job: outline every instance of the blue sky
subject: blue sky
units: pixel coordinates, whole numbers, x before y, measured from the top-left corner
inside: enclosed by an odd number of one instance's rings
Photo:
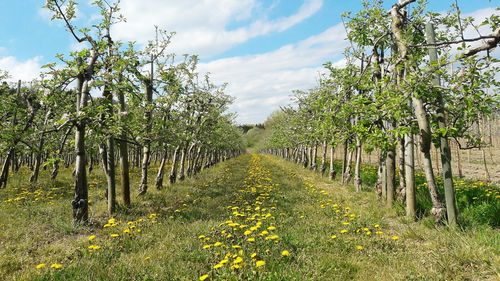
[[[288,102],[292,89],[305,89],[315,85],[322,63],[332,61],[341,64],[345,33],[339,24],[341,12],[359,10],[361,1],[315,0],[122,0],[122,12],[129,22],[118,26],[113,31],[114,37],[123,40],[134,40],[142,44],[152,37],[155,24],[169,31],[177,31],[170,51],[178,53],[195,53],[200,55],[202,71],[210,72],[217,83],[229,82],[228,93],[238,98],[231,109],[239,114],[238,123],[263,122],[270,113]],[[36,76],[41,65],[54,61],[54,54],[65,53],[80,48],[69,35],[61,24],[50,21],[50,15],[41,8],[45,0],[0,0],[0,69],[11,71],[12,79],[30,79]],[[500,1],[496,0],[459,0],[463,12],[479,19],[491,14]],[[96,12],[89,7],[90,0],[79,0],[79,23],[88,24]],[[433,11],[446,11],[454,0],[430,0],[429,9]],[[396,0],[384,1],[388,7]]]

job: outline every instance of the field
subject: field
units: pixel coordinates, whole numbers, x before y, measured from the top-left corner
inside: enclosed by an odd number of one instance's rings
[[[2,1],[0,16],[7,28],[0,38],[0,281],[98,280],[148,281],[159,280],[284,280],[500,280],[500,49],[500,9],[490,1],[430,1],[420,0],[338,1],[310,0],[297,1],[231,0],[221,1],[48,0],[42,1]]]
[[[92,175],[90,192],[92,221],[89,227],[73,228],[69,205],[71,189],[71,175],[66,170],[55,185],[43,178],[37,188],[27,189],[22,185],[23,172],[15,176],[20,183],[0,193],[0,215],[2,219],[0,237],[0,275],[7,280],[301,280],[498,280],[500,267],[498,230],[486,224],[476,224],[460,230],[452,230],[426,219],[416,222],[410,222],[397,215],[398,209],[384,208],[373,192],[353,193],[350,188],[325,179],[314,173],[272,156],[249,154],[219,164],[193,178],[159,191],[153,191],[143,197],[133,199],[133,207],[110,219],[106,215],[103,182],[97,181],[98,171]],[[133,171],[132,178],[137,178],[137,171]]]

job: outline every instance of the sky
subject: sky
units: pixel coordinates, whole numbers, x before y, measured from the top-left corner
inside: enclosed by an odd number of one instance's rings
[[[341,20],[341,14],[346,11],[358,11],[361,6],[361,0],[342,1],[338,0],[121,0],[121,12],[128,21],[113,27],[112,34],[115,40],[136,41],[140,47],[154,36],[154,26],[176,33],[168,49],[170,53],[200,55],[200,72],[210,72],[213,81],[219,84],[228,83],[227,93],[235,97],[235,101],[230,110],[237,113],[237,123],[262,123],[272,112],[289,103],[292,90],[304,90],[314,87],[326,61],[339,66],[343,64],[343,51],[347,45],[345,32]],[[9,70],[11,82],[19,79],[30,80],[38,77],[42,65],[57,61],[54,55],[81,48],[60,23],[51,21],[50,13],[43,8],[45,0],[0,0],[0,70]],[[500,5],[500,0],[458,0],[464,16],[472,16],[479,21],[492,14],[500,14],[495,8]],[[96,10],[90,7],[91,0],[79,0],[77,15],[79,24],[86,25],[96,18]],[[429,10],[437,12],[448,10],[453,0],[429,0]],[[385,1],[387,7],[397,0]]]

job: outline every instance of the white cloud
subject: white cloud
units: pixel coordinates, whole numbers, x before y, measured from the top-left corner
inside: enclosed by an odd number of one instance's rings
[[[316,85],[320,73],[323,69],[322,64],[328,61],[334,61],[337,66],[346,64],[341,55],[348,43],[344,40],[346,35],[342,25],[338,24],[317,35],[308,38],[297,43],[284,46],[274,51],[256,55],[235,57],[217,60],[199,65],[201,70],[212,73],[213,80],[218,83],[229,82],[227,92],[237,98],[231,109],[239,113],[237,121],[241,123],[250,123],[263,122],[270,113],[289,102],[293,89],[308,89]]]
[[[112,32],[117,39],[136,41],[141,44],[145,44],[154,37],[154,26],[156,25],[163,29],[178,32],[170,47],[171,51],[179,53],[191,53],[209,56],[221,53],[238,44],[243,43],[252,38],[276,32],[282,32],[300,23],[313,15],[320,10],[323,4],[323,0],[305,0],[303,4],[295,14],[273,20],[264,19],[252,20],[261,6],[261,0],[190,0],[176,1],[154,0],[141,1],[131,0],[121,0],[121,13],[127,18],[127,22],[116,25]],[[230,25],[243,21],[252,21],[248,25],[230,30]]]
[[[16,81],[20,79],[24,81],[29,81],[39,77],[40,72],[41,68],[41,63],[42,57],[38,56],[28,60],[24,61],[19,61],[16,57],[10,56],[0,57],[0,70],[8,71],[10,76],[9,81]]]

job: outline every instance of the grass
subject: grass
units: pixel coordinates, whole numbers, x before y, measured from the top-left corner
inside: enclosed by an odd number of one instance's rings
[[[457,202],[457,207],[460,213],[459,219],[461,227],[465,228],[486,225],[496,228],[500,228],[500,188],[497,184],[483,181],[456,177],[454,180]],[[425,176],[422,171],[417,171],[415,176],[416,192],[416,201],[417,215],[420,219],[424,219],[429,216],[432,208],[432,202],[427,187]],[[373,165],[362,165],[361,174],[364,189],[373,190],[377,180],[377,167]],[[442,202],[444,203],[444,188],[441,175],[436,175],[436,181],[438,192]],[[342,165],[342,161],[334,161],[334,168],[337,172],[339,178],[341,177]],[[396,207],[400,215],[405,215],[404,206],[400,204]],[[396,186],[399,186],[399,176],[397,173],[396,178]]]
[[[452,230],[426,222],[408,222],[397,215],[397,210],[383,208],[373,192],[354,193],[351,187],[343,187],[316,174],[280,159],[268,156],[244,155],[220,164],[193,178],[166,188],[162,191],[152,190],[142,198],[133,197],[133,208],[121,211],[110,221],[106,214],[104,195],[105,178],[96,170],[91,179],[91,223],[89,227],[75,229],[71,224],[71,175],[69,170],[62,171],[58,182],[50,183],[43,174],[40,186],[29,188],[25,186],[27,171],[22,171],[13,177],[8,189],[0,190],[0,276],[6,280],[197,280],[206,274],[209,280],[496,280],[499,276],[499,231],[487,223],[474,223],[464,230]],[[62,265],[61,269],[49,268],[54,262]],[[132,175],[133,183],[139,180],[135,170]],[[46,263],[45,268],[35,269],[40,263]],[[265,265],[257,267],[257,261],[264,261]],[[88,246],[97,246],[101,248],[93,250]],[[241,268],[230,268],[240,263]],[[213,268],[223,262],[217,270]],[[243,262],[236,262],[239,256]]]

